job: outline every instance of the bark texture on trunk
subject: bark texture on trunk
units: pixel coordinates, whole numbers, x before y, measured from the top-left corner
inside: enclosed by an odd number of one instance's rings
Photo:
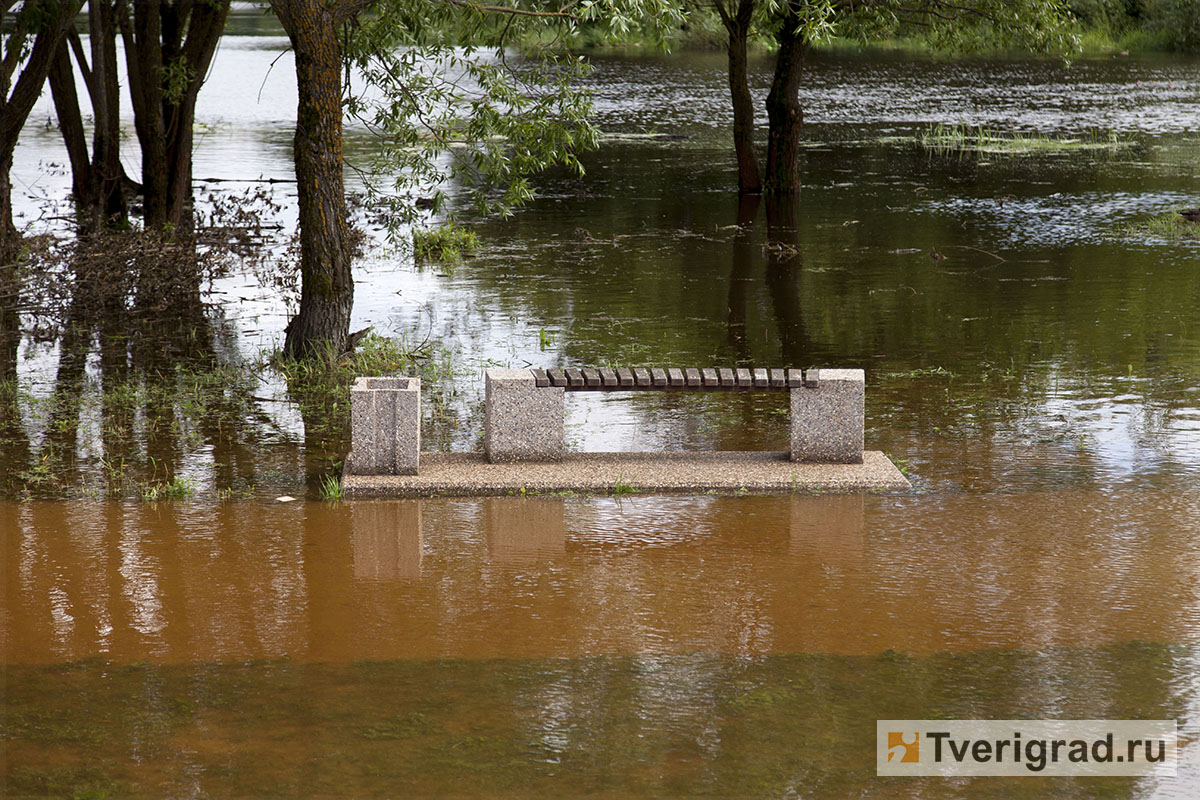
[[[272,4],[290,38],[295,55],[298,91],[297,125],[294,140],[294,158],[298,192],[301,247],[301,301],[298,314],[288,326],[284,350],[285,357],[300,358],[342,354],[348,349],[350,316],[353,303],[353,283],[348,238],[348,218],[344,192],[342,147],[341,54],[338,33],[346,7],[307,0],[273,0]]]
[[[739,0],[736,9],[728,9],[720,2],[714,3],[728,35],[727,49],[729,81],[734,119],[733,134],[735,153],[737,163],[739,192],[743,194],[756,194],[762,192],[762,184],[754,146],[754,107],[748,84],[748,37],[756,0]]]
[[[801,187],[799,156],[802,116],[799,93],[806,43],[799,28],[800,20],[794,7],[789,4],[786,8],[777,37],[778,47],[773,82],[766,101],[768,117],[768,144],[765,175],[765,190],[772,194],[790,194],[798,192]]]

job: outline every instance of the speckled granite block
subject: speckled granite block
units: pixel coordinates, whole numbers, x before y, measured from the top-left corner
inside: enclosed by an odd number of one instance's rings
[[[791,420],[791,461],[813,463],[858,464],[863,461],[865,376],[862,369],[822,369],[808,371],[806,384],[815,378],[816,386],[793,387],[790,392]]]
[[[562,460],[564,445],[564,388],[558,387],[538,388],[531,370],[488,369],[485,376],[485,448],[489,462],[558,461]]]
[[[418,473],[420,446],[420,379],[407,377],[357,378],[351,388],[351,453],[346,462],[345,471],[352,474],[375,475],[414,475]]]

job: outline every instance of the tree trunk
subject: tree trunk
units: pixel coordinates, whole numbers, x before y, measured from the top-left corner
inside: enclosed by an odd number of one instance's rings
[[[794,8],[788,4],[777,35],[778,47],[774,77],[766,104],[769,122],[765,188],[768,193],[783,195],[799,192],[801,186],[799,151],[802,117],[799,95],[800,82],[806,45],[802,32],[798,30],[799,19]]]
[[[163,116],[163,94],[164,68],[161,31],[162,19],[159,4],[134,0],[133,27],[134,48],[131,52],[127,41],[126,54],[129,75],[138,75],[137,81],[131,80],[135,127],[141,149],[144,226],[147,231],[162,231],[167,222],[166,202],[169,168],[166,144],[166,128]]]
[[[20,235],[13,222],[11,171],[18,136],[42,90],[60,42],[79,9],[79,2],[44,2],[38,7],[28,3],[21,11],[36,11],[36,36],[15,84],[10,81],[17,62],[15,55],[10,61],[9,54],[19,52],[35,21],[33,17],[19,15],[9,34],[8,47],[18,49],[6,51],[0,69],[0,380],[15,379],[17,350],[19,339],[19,317],[16,309],[21,287],[20,275],[15,262],[20,251]]]
[[[186,20],[173,15],[169,18],[170,26],[164,26],[164,43],[171,58],[182,58],[189,71],[189,80],[181,97],[168,99],[163,111],[167,136],[166,148],[169,167],[165,200],[167,224],[179,232],[189,236],[194,228],[192,170],[193,139],[196,102],[222,33],[230,6],[229,0],[191,5]],[[184,29],[187,33],[186,40],[181,39]]]
[[[16,259],[19,236],[13,223],[11,209],[11,182],[10,173],[13,156],[0,154],[0,382],[16,380],[17,359],[20,331],[18,308],[21,285]]]
[[[59,127],[67,151],[72,174],[72,191],[74,199],[78,232],[82,236],[90,235],[99,230],[104,214],[96,189],[85,129],[79,103],[68,43],[64,39],[56,54],[48,76]]]
[[[739,192],[743,194],[758,194],[763,190],[754,147],[754,113],[753,102],[748,85],[748,58],[747,49],[748,35],[756,0],[739,0],[736,12],[731,14],[720,2],[715,4],[728,34],[727,51],[729,80],[734,119],[733,130],[734,146],[737,163]]]
[[[341,20],[337,9],[312,0],[272,0],[272,5],[289,35],[295,56],[298,92],[297,125],[294,140],[294,156],[298,195],[301,254],[301,300],[298,314],[288,325],[283,354],[290,359],[341,354],[348,350],[350,317],[353,301],[353,285],[348,240],[348,217],[344,194],[342,145],[341,64],[338,31]]]
[[[94,121],[92,156],[92,174],[105,226],[123,227],[127,220],[127,205],[125,201],[123,181],[124,173],[120,158],[120,89],[116,53],[116,10],[110,0],[89,0],[90,43],[92,56],[90,89]]]
[[[132,22],[125,14],[122,25],[135,121],[142,153],[145,225],[148,230],[165,230],[175,235],[189,236],[194,228],[192,184],[192,154],[195,105],[223,29],[230,5],[229,0],[207,3],[154,3],[135,1]]]

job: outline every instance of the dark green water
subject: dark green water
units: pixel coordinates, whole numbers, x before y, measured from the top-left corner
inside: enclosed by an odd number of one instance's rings
[[[874,718],[1017,718],[1042,715],[1052,697],[1056,716],[1170,719],[1184,712],[1165,688],[1196,655],[1194,648],[1132,643],[1118,646],[1033,653],[1007,650],[915,658],[889,652],[873,657],[794,655],[739,659],[706,654],[539,660],[395,661],[326,665],[282,661],[173,667],[75,662],[47,668],[8,667],[9,796],[90,790],[124,796],[430,796],[1013,797],[1120,797],[1141,794],[1131,779],[881,779],[874,777]]]

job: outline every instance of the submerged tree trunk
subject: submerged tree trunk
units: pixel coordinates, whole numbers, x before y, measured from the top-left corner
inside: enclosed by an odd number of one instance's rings
[[[314,0],[272,0],[272,5],[289,36],[295,55],[298,92],[297,125],[294,140],[294,156],[298,195],[301,254],[301,300],[298,315],[289,323],[284,348],[284,357],[293,358],[343,354],[349,347],[349,327],[353,298],[350,249],[348,243],[348,216],[345,202],[342,153],[341,52],[338,31],[343,22],[369,4],[362,0],[323,4]]]
[[[0,383],[15,380],[20,332],[18,307],[21,287],[21,282],[16,261],[18,235],[11,216],[11,194],[10,171],[13,157],[0,154],[0,247]]]
[[[0,381],[15,378],[16,357],[19,334],[18,299],[22,285],[16,261],[21,248],[20,237],[13,220],[11,170],[18,136],[41,92],[62,38],[80,8],[76,0],[44,0],[40,4],[29,0],[16,15],[6,38],[6,48],[0,59]],[[23,53],[23,46],[31,34],[34,38],[15,83],[12,79]],[[8,12],[11,4],[6,4],[3,9]]]
[[[734,119],[733,134],[735,153],[737,163],[739,192],[743,194],[757,194],[763,190],[754,147],[754,107],[748,84],[748,36],[756,0],[739,0],[736,10],[728,10],[720,2],[714,3],[728,34],[727,51],[729,80]]]
[[[794,7],[790,3],[786,8],[777,37],[778,47],[773,81],[766,103],[769,124],[766,166],[765,188],[768,193],[784,195],[798,192],[801,187],[799,152],[802,118],[799,91],[806,44],[803,33],[799,28],[800,20]]]
[[[145,228],[186,236],[194,230],[192,186],[192,145],[196,102],[217,46],[230,6],[229,0],[203,3],[184,2],[152,3],[135,1],[132,19],[124,12],[121,18],[135,122],[142,153]]]
[[[90,37],[92,50],[91,81],[94,121],[92,169],[105,224],[120,227],[125,224],[128,211],[124,193],[124,172],[120,158],[120,89],[115,41],[118,9],[108,0],[92,0],[89,4],[89,18],[94,30]]]
[[[67,152],[72,175],[72,192],[75,204],[77,224],[81,235],[99,229],[101,216],[98,206],[85,128],[77,94],[69,47],[65,39],[60,45],[53,60],[48,77],[59,127]]]

